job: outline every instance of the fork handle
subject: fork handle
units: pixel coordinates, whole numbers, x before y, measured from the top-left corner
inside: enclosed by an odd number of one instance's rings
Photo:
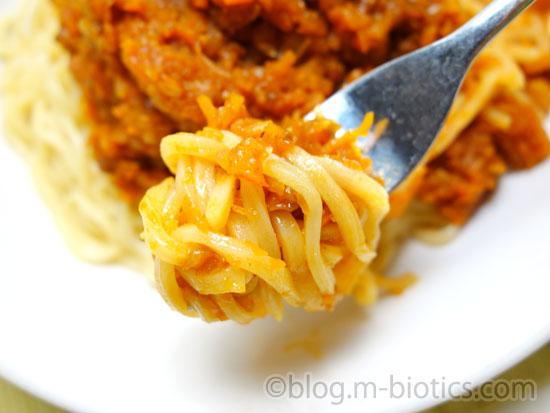
[[[536,0],[494,0],[491,3],[459,29],[445,39],[463,50],[463,58],[472,61],[489,41],[518,15]]]

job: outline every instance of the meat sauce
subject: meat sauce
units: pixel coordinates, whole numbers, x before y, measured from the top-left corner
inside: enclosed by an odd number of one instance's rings
[[[244,173],[242,168],[251,168],[247,176],[256,176],[265,152],[254,144],[259,140],[278,154],[295,143],[316,154],[330,136],[325,125],[303,122],[300,118],[346,82],[394,57],[428,44],[452,32],[469,18],[456,0],[376,0],[366,1],[344,0],[84,0],[54,0],[59,9],[62,28],[58,38],[71,54],[71,68],[83,92],[85,108],[92,125],[90,142],[99,165],[112,176],[123,197],[130,202],[137,202],[146,190],[168,174],[160,159],[159,144],[163,136],[178,131],[195,131],[205,125],[208,111],[201,110],[199,95],[208,96],[215,106],[220,106],[232,94],[243,97],[251,120],[232,125],[238,135],[254,137],[251,141],[244,140],[227,160],[235,174]],[[549,154],[548,142],[540,126],[540,115],[532,105],[505,94],[497,103],[502,112],[513,114],[513,123],[507,131],[492,130],[478,121],[459,137],[444,154],[430,164],[422,182],[416,186],[420,198],[435,205],[454,223],[464,222],[487,192],[494,188],[497,178],[508,168],[529,168]],[[344,146],[330,155],[358,168],[368,168],[368,162],[352,149]],[[548,90],[548,74],[542,74],[532,86],[533,99],[545,106],[544,90]]]

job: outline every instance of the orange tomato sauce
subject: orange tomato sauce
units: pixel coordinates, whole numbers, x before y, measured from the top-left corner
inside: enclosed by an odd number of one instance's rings
[[[226,158],[231,172],[260,180],[259,166],[268,149],[279,154],[294,143],[315,154],[327,154],[356,168],[367,169],[369,164],[352,145],[326,145],[334,131],[322,121],[304,123],[300,118],[348,81],[392,58],[430,43],[450,33],[469,18],[457,0],[395,0],[391,1],[317,0],[53,0],[58,7],[62,28],[58,39],[71,54],[71,68],[83,92],[85,108],[92,126],[90,144],[101,167],[111,174],[123,197],[132,203],[138,201],[146,189],[168,175],[159,155],[159,142],[165,135],[178,131],[197,131],[207,123],[221,129],[229,125],[237,135],[247,137]],[[433,205],[452,222],[463,223],[481,201],[495,187],[498,177],[508,168],[527,168],[549,155],[549,144],[540,124],[540,109],[549,105],[550,73],[539,73],[531,77],[527,88],[531,99],[527,102],[510,95],[501,95],[495,103],[502,112],[511,114],[514,122],[505,132],[480,121],[475,122],[438,158],[429,164],[413,186],[414,193],[397,197],[395,210],[403,211],[413,195]],[[209,119],[230,95],[234,103],[225,106],[215,120]],[[548,2],[539,1],[538,9],[547,10]],[[199,99],[203,94],[212,102]],[[250,118],[242,118],[243,110]]]

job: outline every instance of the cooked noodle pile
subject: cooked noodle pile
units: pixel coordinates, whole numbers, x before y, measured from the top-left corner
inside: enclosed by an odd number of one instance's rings
[[[158,287],[165,299],[177,310],[188,315],[199,315],[207,321],[232,319],[243,324],[268,314],[278,320],[282,319],[283,301],[310,311],[330,310],[341,296],[352,293],[358,285],[362,286],[355,294],[364,301],[375,295],[376,283],[371,272],[365,270],[375,256],[380,224],[389,209],[388,196],[382,185],[366,173],[358,163],[345,164],[347,159],[337,160],[328,155],[316,156],[291,143],[281,149],[265,145],[266,134],[279,132],[278,143],[290,132],[268,122],[251,119],[238,107],[244,101],[233,96],[217,114],[208,100],[202,102],[210,126],[196,133],[179,133],[165,137],[161,143],[162,158],[175,176],[148,190],[140,205],[145,231],[145,239],[155,257],[155,274]],[[353,149],[355,134],[345,141]],[[322,148],[334,146],[334,140],[327,140]],[[229,121],[223,118],[228,112],[234,115]],[[237,169],[232,162],[236,155],[239,160]]]
[[[0,82],[0,93],[3,99],[4,128],[6,137],[12,145],[27,162],[38,190],[48,206],[59,227],[68,247],[80,258],[97,263],[118,262],[123,263],[144,273],[148,273],[150,259],[146,249],[139,241],[140,220],[127,204],[120,199],[108,176],[99,168],[87,143],[89,127],[83,115],[80,89],[72,77],[69,67],[69,56],[56,40],[60,26],[55,10],[48,1],[27,0],[23,2],[18,13],[0,24],[0,56],[2,63]]]

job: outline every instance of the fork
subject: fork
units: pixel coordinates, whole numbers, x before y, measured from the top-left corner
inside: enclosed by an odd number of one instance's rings
[[[536,0],[495,0],[469,21],[451,34],[430,45],[391,61],[371,71],[343,88],[320,105],[322,115],[340,124],[344,130],[358,127],[367,112],[373,111],[378,119],[388,118],[389,122],[383,134],[369,150],[366,146],[368,138],[359,138],[358,144],[365,156],[372,159],[374,171],[384,179],[386,190],[391,191],[402,182],[423,159],[438,135],[466,73],[473,61],[489,41]],[[304,119],[313,119],[316,112],[311,112]]]

